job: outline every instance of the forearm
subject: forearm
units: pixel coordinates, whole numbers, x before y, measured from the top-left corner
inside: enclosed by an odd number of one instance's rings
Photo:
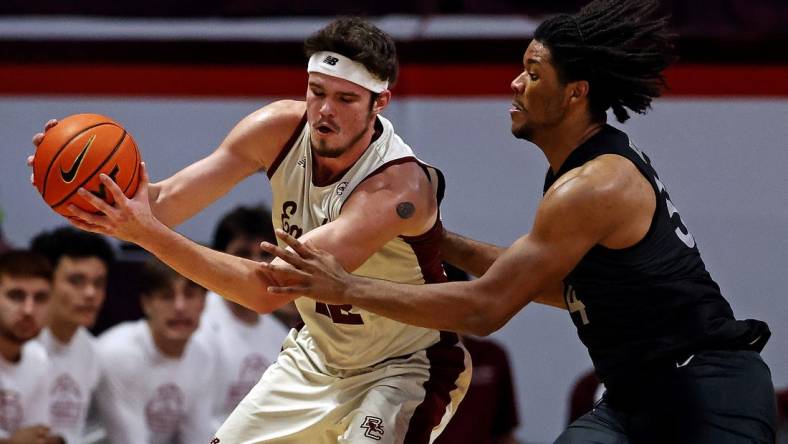
[[[490,307],[485,301],[489,301],[488,295],[481,294],[476,282],[450,282],[441,284],[419,285],[402,284],[388,281],[353,276],[347,288],[347,303],[400,322],[421,327],[478,335],[486,335],[494,331]]]
[[[155,217],[168,227],[173,228],[188,220],[210,204],[224,195],[228,190],[223,187],[206,189],[202,189],[197,192],[179,189],[178,184],[168,180],[149,185],[149,201],[151,210]]]
[[[202,246],[184,237],[157,221],[143,241],[137,243],[185,277],[202,286],[228,299],[261,313],[271,312],[291,299],[280,295],[272,295],[267,292],[267,288],[272,282],[262,273],[256,262],[237,257]]]
[[[476,276],[482,276],[507,248],[500,247],[471,239],[452,232],[446,231],[442,240],[441,251],[444,260],[461,269]],[[546,289],[535,298],[534,302],[566,310],[563,294],[563,287],[559,282],[551,288]]]
[[[500,247],[471,239],[446,230],[441,243],[441,254],[446,261],[455,266],[467,272],[476,276],[480,276],[484,274],[503,252],[505,248]]]

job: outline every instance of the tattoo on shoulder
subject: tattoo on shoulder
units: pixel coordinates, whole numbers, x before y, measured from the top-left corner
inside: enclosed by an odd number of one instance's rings
[[[413,215],[415,211],[415,207],[413,203],[409,202],[401,202],[396,206],[396,211],[400,218],[404,219],[408,219]]]

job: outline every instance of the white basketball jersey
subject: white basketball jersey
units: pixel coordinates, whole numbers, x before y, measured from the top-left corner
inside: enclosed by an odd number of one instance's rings
[[[309,128],[304,117],[299,128],[268,171],[273,191],[272,217],[274,226],[298,237],[339,217],[342,206],[358,185],[368,177],[391,165],[411,161],[419,163],[427,174],[440,201],[443,190],[443,178],[438,170],[418,161],[411,149],[394,131],[392,124],[386,118],[378,117],[377,125],[380,135],[348,171],[334,183],[326,186],[316,186],[313,182],[313,162]],[[428,347],[439,341],[440,331],[410,326],[349,305],[328,305],[306,298],[299,298],[295,301],[305,325],[299,334],[299,342],[305,351],[331,368],[348,369],[367,367],[391,357],[403,356]],[[423,235],[412,238],[401,236],[391,240],[353,273],[363,276],[410,284],[445,281],[438,252],[438,247],[442,228],[438,219],[433,228]],[[376,220],[369,220],[368,224],[375,224]]]

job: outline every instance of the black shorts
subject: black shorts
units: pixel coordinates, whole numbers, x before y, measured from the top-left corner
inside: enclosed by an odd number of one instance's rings
[[[672,368],[643,374],[635,383],[634,378],[625,385],[608,390],[592,411],[574,421],[554,443],[559,444],[597,443],[602,444],[685,444],[774,443],[776,431],[776,399],[769,369],[756,351],[703,351],[671,363]]]

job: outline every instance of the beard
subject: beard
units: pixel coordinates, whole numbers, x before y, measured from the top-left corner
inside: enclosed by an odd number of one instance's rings
[[[546,117],[541,121],[534,122],[527,120],[517,127],[511,130],[514,137],[528,141],[533,143],[535,135],[540,131],[550,130],[555,128],[560,125],[565,118],[567,113],[567,108],[559,103],[552,103],[546,110]]]
[[[371,105],[366,117],[367,125],[356,134],[355,133],[346,144],[339,146],[329,146],[325,140],[311,141],[312,146],[316,154],[322,157],[329,158],[337,158],[341,156],[346,152],[362,138],[363,138],[373,120],[373,115]]]
[[[319,156],[327,158],[337,158],[343,155],[348,149],[359,141],[366,133],[367,129],[365,128],[354,135],[349,142],[341,146],[329,146],[325,140],[320,140],[315,143],[313,141],[312,145],[315,151]]]
[[[512,128],[511,132],[515,138],[525,140],[529,142],[533,140],[533,129],[527,123],[523,123],[523,124],[516,128]]]

